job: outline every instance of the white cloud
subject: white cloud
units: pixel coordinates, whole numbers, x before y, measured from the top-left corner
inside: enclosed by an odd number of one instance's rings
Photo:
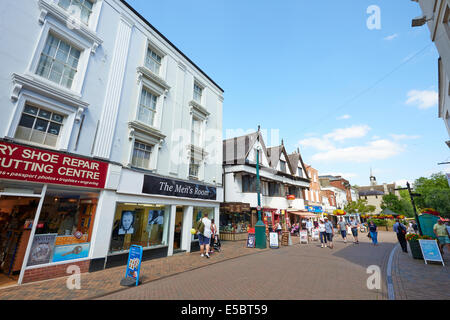
[[[334,149],[335,147],[331,142],[326,139],[320,138],[305,138],[307,139],[300,140],[299,143],[302,147],[310,147],[315,148],[315,149],[324,151],[327,150]]]
[[[385,37],[384,40],[389,41],[390,41],[398,37],[398,35],[396,32],[395,34]]]
[[[347,114],[343,115],[337,118],[337,120],[346,120],[351,118],[351,116]]]
[[[342,148],[337,148],[320,153],[314,154],[311,159],[313,161],[323,161],[346,162],[351,162],[358,163],[369,162],[375,160],[383,160],[394,156],[400,153],[404,150],[404,147],[395,142],[384,139],[369,141],[366,145],[355,146]]]
[[[397,186],[400,187],[406,187],[406,183],[409,182],[411,186],[412,183],[413,182],[406,179],[401,179],[393,182],[396,184],[396,188]]]
[[[412,105],[416,105],[421,109],[427,109],[437,105],[438,101],[438,93],[437,91],[429,90],[422,90],[424,91],[416,90],[412,90],[407,93],[408,98],[406,102],[405,103],[409,105],[414,104]]]
[[[364,137],[368,132],[371,128],[369,126],[365,125],[362,125],[358,126],[354,126],[346,128],[341,129],[337,129],[330,133],[325,135],[324,136],[325,139],[331,139],[337,141],[342,141],[346,139],[353,138],[357,138]]]
[[[377,140],[381,138],[380,137],[376,135],[372,137],[373,140]]]
[[[413,135],[399,134],[391,134],[391,137],[395,140],[407,140],[414,139],[418,139],[422,136],[417,135]]]

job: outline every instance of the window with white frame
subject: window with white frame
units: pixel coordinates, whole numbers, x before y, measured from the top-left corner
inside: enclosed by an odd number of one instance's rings
[[[77,72],[78,63],[80,58],[81,51],[75,48],[71,45],[63,40],[51,34],[49,34],[40,58],[36,73],[37,74],[69,89],[71,88],[75,76]]]
[[[192,178],[198,178],[199,171],[200,165],[200,161],[197,160],[192,157],[191,158],[189,166],[189,176]]]
[[[71,14],[77,14],[77,16],[79,12],[79,19],[88,26],[90,16],[91,16],[93,10],[94,2],[95,1],[89,0],[59,0],[58,3],[59,6],[67,11]]]
[[[147,53],[145,62],[145,66],[149,69],[154,73],[158,75],[159,75],[161,66],[162,57],[154,51],[149,47]]]
[[[194,83],[194,90],[193,95],[194,101],[195,101],[201,105],[202,95],[203,88],[196,83]]]
[[[148,91],[144,86],[141,91],[141,95],[138,109],[137,120],[138,120],[148,125],[153,126],[156,112],[157,96]]]
[[[299,177],[303,177],[303,173],[302,168],[298,167],[298,175]]]
[[[41,108],[26,104],[23,111],[21,118],[15,133],[15,138],[21,140],[28,141],[48,146],[55,147],[58,141],[63,124],[64,116]]]
[[[191,144],[195,146],[202,147],[201,140],[201,129],[202,121],[192,116],[191,140]]]
[[[150,167],[150,163],[151,155],[153,147],[150,145],[136,141],[135,140],[132,158],[132,165],[136,167],[148,169]]]
[[[285,172],[286,172],[286,162],[282,160],[280,160],[280,171]]]

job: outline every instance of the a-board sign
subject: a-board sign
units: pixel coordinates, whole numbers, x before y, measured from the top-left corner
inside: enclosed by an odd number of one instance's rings
[[[299,234],[300,234],[300,243],[308,243],[308,237],[307,230],[301,230]]]
[[[442,258],[437,241],[435,240],[424,240],[420,239],[419,242],[424,260],[427,265],[427,261],[431,261],[440,262],[444,265],[445,265]]]
[[[255,246],[255,234],[253,233],[248,233],[247,246],[249,248],[254,248]]]
[[[319,232],[317,228],[316,228],[312,230],[312,238],[314,241],[318,241],[319,239]]]
[[[142,246],[132,245],[130,248],[128,261],[125,278],[131,278],[136,281],[136,287],[139,283],[139,277],[142,258],[143,249]]]
[[[270,232],[269,235],[269,247],[272,248],[279,248],[278,233],[274,232]]]

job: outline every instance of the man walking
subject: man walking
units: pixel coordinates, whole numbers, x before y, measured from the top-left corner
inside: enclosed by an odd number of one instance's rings
[[[344,243],[347,243],[347,238],[346,240],[347,232],[347,228],[348,224],[343,217],[341,217],[339,222],[338,223],[338,227],[340,231],[342,237],[344,241]]]
[[[312,219],[308,219],[306,223],[307,233],[308,231],[308,237],[311,242],[312,236],[312,234],[313,224],[311,220]]]
[[[393,226],[393,231],[396,232],[397,236],[397,238],[401,246],[403,252],[407,253],[407,243],[405,237],[407,228],[401,222],[400,224],[400,219],[397,219],[395,224]]]
[[[208,213],[204,213],[204,217],[201,220],[202,224],[203,222],[204,227],[203,232],[199,231],[198,236],[200,247],[201,257],[202,257],[206,256],[207,258],[211,257],[209,256],[210,244],[210,240],[212,232],[211,227],[211,221],[208,217]]]
[[[327,217],[325,217],[325,230],[327,239],[330,245],[330,248],[333,249],[333,241],[334,227],[332,223],[332,222],[329,221]]]
[[[350,217],[350,225],[352,234],[354,238],[354,242],[355,244],[359,244],[358,237],[358,229],[359,225],[357,221],[353,218],[355,217]]]

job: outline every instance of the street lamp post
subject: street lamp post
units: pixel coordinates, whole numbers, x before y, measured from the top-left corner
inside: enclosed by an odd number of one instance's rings
[[[259,148],[257,148],[256,153],[257,160],[256,163],[256,173],[257,179],[256,184],[257,194],[257,198],[258,208],[257,206],[258,214],[258,220],[255,226],[255,247],[261,249],[267,248],[266,247],[266,229],[265,225],[262,221],[261,216],[261,204],[260,187],[259,164]]]

